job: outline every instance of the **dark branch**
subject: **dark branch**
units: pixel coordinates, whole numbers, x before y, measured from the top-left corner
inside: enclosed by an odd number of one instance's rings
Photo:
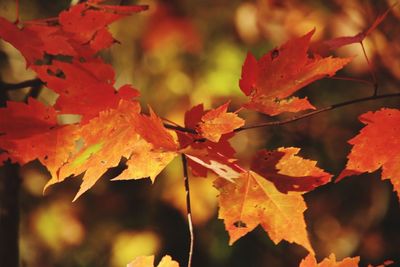
[[[0,82],[0,90],[6,90],[10,91],[12,90],[16,90],[28,87],[38,87],[44,84],[41,80],[36,78],[37,79],[27,80],[19,83],[13,84],[8,83]]]
[[[339,103],[309,112],[304,114],[287,119],[278,121],[267,122],[254,125],[245,126],[237,129],[236,128],[235,132],[238,132],[251,129],[264,127],[281,125],[289,123],[313,116],[323,112],[358,103],[363,102],[380,99],[387,98],[396,97],[400,97],[400,93],[394,93],[392,94],[388,94],[372,96],[351,100]]]
[[[272,126],[287,124],[293,122],[313,116],[323,112],[336,109],[342,107],[362,102],[395,97],[400,97],[400,93],[393,93],[391,94],[375,95],[367,97],[359,98],[339,103],[319,109],[297,116],[292,117],[284,120],[268,122],[252,125],[240,127],[233,132],[240,132],[246,130],[265,127]],[[188,133],[197,134],[196,130],[188,128],[163,123],[165,128],[173,130]],[[199,139],[200,141],[203,139]]]
[[[188,133],[197,134],[197,131],[193,129],[183,127],[175,125],[168,124],[164,123],[164,126],[165,128],[177,131],[184,132]]]

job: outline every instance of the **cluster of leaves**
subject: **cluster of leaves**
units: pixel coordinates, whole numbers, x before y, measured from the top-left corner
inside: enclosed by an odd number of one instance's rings
[[[151,181],[176,157],[180,154],[187,158],[187,165],[194,176],[206,176],[209,170],[219,176],[214,185],[219,191],[219,218],[223,220],[232,244],[260,224],[275,244],[283,240],[299,244],[309,251],[309,255],[299,266],[357,266],[359,258],[347,259],[338,264],[333,256],[317,264],[307,233],[304,212],[307,208],[303,194],[331,181],[332,175],[316,166],[316,162],[299,156],[300,147],[282,147],[275,150],[261,150],[254,155],[250,168],[245,168],[235,157],[235,151],[228,141],[236,134],[245,129],[245,121],[238,116],[238,111],[229,113],[229,102],[212,110],[204,110],[202,103],[185,112],[185,126],[164,123],[149,107],[150,115],[142,114],[138,100],[139,92],[129,84],[115,89],[114,70],[98,56],[98,52],[111,46],[115,41],[106,27],[112,22],[140,11],[146,10],[147,6],[113,6],[101,4],[102,0],[92,0],[74,6],[60,13],[57,18],[16,24],[0,18],[0,37],[18,49],[26,59],[27,65],[47,87],[59,95],[54,106],[46,106],[31,97],[26,103],[8,102],[7,107],[0,109],[0,161],[4,163],[8,159],[23,165],[37,158],[48,170],[52,176],[46,187],[63,181],[69,177],[83,174],[83,182],[74,200],[90,189],[109,168],[117,166],[122,158],[127,159],[126,169],[113,180],[139,179],[150,177]],[[333,75],[351,61],[351,58],[322,57],[308,52],[313,30],[303,36],[291,40],[257,59],[249,53],[244,63],[239,84],[242,91],[250,99],[242,107],[273,116],[288,112],[297,112],[316,109],[306,98],[299,98],[292,95],[314,81]],[[338,178],[382,169],[382,179],[390,179],[400,198],[400,146],[398,139],[400,120],[400,109],[382,109],[360,115],[360,121],[366,125],[357,136],[349,141],[353,146],[348,158],[348,164]],[[332,48],[361,41],[384,19],[382,15],[369,30],[352,37],[338,38],[324,43]],[[75,114],[81,117],[80,123],[62,124],[59,117],[65,114]],[[152,266],[153,258],[137,258],[130,266]],[[164,258],[158,266],[178,266],[169,258]]]

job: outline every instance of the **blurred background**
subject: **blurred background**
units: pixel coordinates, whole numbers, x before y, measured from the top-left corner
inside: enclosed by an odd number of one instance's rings
[[[106,1],[111,4],[149,4],[149,11],[134,15],[111,25],[112,32],[119,43],[100,55],[115,68],[118,86],[129,82],[141,91],[143,108],[148,104],[161,116],[182,124],[184,111],[202,102],[208,110],[231,100],[231,109],[235,110],[246,101],[238,86],[241,70],[247,51],[251,51],[258,57],[291,38],[302,35],[315,28],[314,42],[341,36],[352,36],[369,27],[378,15],[386,11],[393,1],[334,0],[318,1],[284,1],[262,0],[256,1],[218,0],[186,1],[182,0],[160,1]],[[189,235],[186,220],[186,206],[181,163],[178,157],[162,173],[153,185],[146,179],[136,181],[110,182],[107,174],[75,203],[71,203],[81,181],[79,177],[54,186],[43,197],[42,190],[50,176],[37,161],[20,168],[22,186],[20,194],[20,234],[21,266],[37,267],[56,266],[124,266],[136,256],[155,254],[158,261],[162,255],[168,254],[185,267],[189,244]],[[370,263],[376,265],[388,259],[400,261],[400,212],[399,203],[388,180],[381,181],[379,172],[347,178],[337,184],[331,183],[304,195],[309,209],[305,213],[310,238],[319,260],[334,252],[339,260],[348,256],[361,256],[361,267]],[[232,142],[243,165],[247,167],[252,156],[260,148],[275,149],[282,146],[301,146],[301,156],[319,161],[319,166],[336,175],[344,168],[350,147],[346,142],[363,127],[356,117],[369,110],[377,110],[381,107],[400,107],[399,99],[384,99],[345,107],[286,125],[242,132],[233,138]],[[212,185],[214,177],[210,174],[207,178],[191,177],[190,181],[195,235],[194,266],[297,266],[307,253],[302,247],[283,241],[276,247],[260,227],[230,246],[222,221],[217,219],[217,192]],[[398,92],[400,75],[400,7],[393,8],[385,20],[364,42],[367,53],[373,63],[379,83],[379,93]],[[349,81],[323,79],[301,90],[297,95],[308,96],[317,108],[355,98],[371,95],[373,90],[370,85]],[[20,53],[4,41],[0,40],[0,82],[15,83],[34,78],[35,74],[25,68],[25,62]],[[72,2],[64,0],[20,0],[20,15],[22,21],[56,16]],[[338,49],[336,56],[357,56],[338,76],[370,80],[368,68],[360,46],[355,44]],[[0,0],[0,15],[15,21],[15,1]],[[31,89],[26,88],[1,94],[2,100],[23,101]],[[249,124],[272,119],[255,112],[243,111],[239,113]],[[53,104],[57,96],[45,87],[37,91],[37,98],[47,104]]]

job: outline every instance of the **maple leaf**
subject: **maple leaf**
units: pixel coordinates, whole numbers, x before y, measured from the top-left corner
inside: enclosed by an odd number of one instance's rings
[[[183,153],[191,160],[201,166],[207,169],[212,171],[219,176],[229,181],[233,181],[235,179],[239,177],[243,170],[240,166],[236,164],[236,160],[227,157],[217,151],[210,148],[203,149],[199,149],[187,148],[189,149],[181,150],[182,154]]]
[[[181,152],[186,154],[188,157],[188,165],[193,175],[197,176],[206,177],[208,169],[224,178],[230,180],[236,178],[242,170],[235,162],[234,156],[235,152],[228,140],[233,137],[233,133],[223,134],[217,142],[213,142],[208,140],[204,140],[203,136],[197,133],[187,133],[177,132],[179,141],[181,148]],[[199,129],[199,125],[202,123],[202,119],[206,113],[202,104],[195,106],[185,113],[185,127],[192,129]]]
[[[373,31],[381,24],[391,10],[397,3],[397,2],[390,7],[381,15],[376,18],[374,22],[368,29],[357,34],[353,36],[348,36],[335,38],[324,42],[324,44],[328,46],[330,48],[329,49],[333,50],[343,46],[355,43],[360,43]]]
[[[121,99],[139,95],[136,89],[130,88],[124,86],[122,91],[116,91],[113,86],[115,74],[111,66],[98,59],[94,59],[88,62],[75,62],[71,63],[54,60],[51,65],[31,66],[37,73],[39,78],[46,83],[47,86],[60,95],[54,106],[62,113],[67,114],[77,114],[82,115],[81,123],[85,123],[99,114],[99,112],[108,108],[116,108]],[[132,92],[129,95],[128,91]]]
[[[400,130],[400,110],[396,109],[388,109],[384,108],[375,112],[368,112],[361,115],[359,119],[362,123],[366,125],[357,136],[348,141],[353,147],[348,157],[348,161],[346,167],[339,176],[337,182],[347,176],[356,175],[367,172],[370,173],[382,168],[381,178],[390,180],[400,200],[400,141],[398,137]]]
[[[316,109],[306,98],[299,98],[291,95],[308,84],[325,77],[333,75],[344,66],[352,60],[349,58],[335,58],[329,57],[323,58],[316,56],[313,58],[308,57],[307,52],[311,37],[315,30],[313,30],[303,36],[289,41],[279,48],[271,51],[263,56],[257,61],[255,57],[249,52],[242,68],[242,76],[239,85],[241,89],[246,95],[250,97],[250,101],[243,106],[272,116],[285,112],[296,112],[308,109]]]
[[[236,129],[244,125],[244,120],[240,118],[235,113],[227,112],[229,101],[219,107],[208,112],[201,117],[201,121],[198,126],[200,132],[203,137],[213,142],[218,142],[223,134],[231,133]]]
[[[92,3],[81,3],[83,4],[74,5],[69,9],[60,13],[59,18],[59,22],[63,31],[71,34],[75,40],[77,40],[79,44],[88,44],[93,47],[92,43],[98,43],[97,39],[99,35],[103,41],[107,39],[107,41],[102,48],[106,48],[107,46],[111,45],[113,40],[111,34],[104,28],[113,22],[129,15],[134,12],[144,11],[149,8],[146,6],[129,6],[125,7],[105,5],[99,5]],[[111,38],[105,38],[104,35],[111,37]]]
[[[135,258],[132,262],[127,265],[127,267],[154,267],[154,255],[150,256],[142,256]],[[163,257],[157,267],[179,267],[179,266],[178,262],[174,261],[169,255],[167,255]]]
[[[29,66],[38,62],[43,61],[45,55],[58,55],[78,57],[79,54],[79,59],[92,57],[100,50],[108,47],[114,43],[114,40],[106,27],[113,22],[129,15],[135,12],[146,10],[148,6],[128,6],[124,7],[107,5],[103,6],[92,3],[82,3],[76,5],[65,11],[61,12],[57,19],[58,23],[54,23],[54,21],[44,21],[41,25],[34,21],[27,21],[19,27],[3,18],[0,18],[0,37],[10,43],[22,53],[26,60]]]
[[[46,106],[33,98],[29,98],[28,103],[8,102],[7,107],[0,109],[0,148],[7,152],[0,154],[3,159],[0,163],[5,159],[10,158],[14,161],[22,165],[38,158],[48,169],[51,175],[55,176],[59,167],[67,161],[69,154],[75,147],[75,142],[78,138],[79,131],[77,126],[71,125],[59,126],[57,123],[57,115],[54,109]]]
[[[280,147],[275,151],[260,150],[256,154],[252,163],[251,169],[274,184],[280,192],[286,193],[289,191],[307,192],[330,181],[332,176],[316,166],[316,161],[308,160],[296,155],[300,150],[300,148],[291,147],[287,148]]]
[[[306,258],[302,260],[299,266],[300,267],[358,267],[358,264],[360,259],[359,257],[355,257],[351,258],[348,257],[339,262],[336,261],[336,258],[334,254],[330,254],[329,258],[325,258],[322,262],[318,263],[317,262],[314,255],[309,254]]]
[[[233,244],[238,239],[254,229],[259,224],[261,225],[275,244],[279,243],[282,239],[301,245],[309,251],[314,253],[307,236],[306,225],[304,219],[303,213],[306,209],[306,205],[301,194],[297,192],[291,192],[287,194],[280,193],[272,183],[253,172],[249,171],[241,174],[233,183],[222,179],[215,180],[215,187],[220,191],[219,202],[219,218],[224,220],[225,227],[229,234],[230,238],[229,245]]]
[[[153,182],[155,178],[176,155],[176,147],[169,143],[174,141],[164,128],[164,133],[161,133],[161,126],[157,127],[160,134],[159,138],[164,140],[159,140],[153,144],[149,138],[141,136],[142,130],[137,127],[137,122],[146,121],[141,117],[146,116],[139,114],[141,108],[137,102],[131,102],[122,100],[117,109],[113,109],[102,111],[99,116],[93,119],[87,124],[81,127],[80,136],[84,144],[82,148],[72,156],[59,170],[58,176],[53,176],[46,186],[63,181],[66,178],[72,175],[78,175],[84,172],[83,181],[79,190],[74,199],[75,200],[86,191],[92,187],[96,182],[109,168],[117,166],[122,156],[127,159],[127,169],[113,180],[137,179],[150,177]],[[161,123],[154,114],[150,118],[153,124]],[[164,146],[158,144],[169,144]]]

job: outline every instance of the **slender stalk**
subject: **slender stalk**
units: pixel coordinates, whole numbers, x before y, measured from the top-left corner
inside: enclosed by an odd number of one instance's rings
[[[377,96],[378,92],[378,84],[376,76],[374,71],[373,66],[368,57],[364,46],[362,41],[361,40],[360,44],[362,48],[363,53],[368,65],[369,71],[373,81],[373,85],[374,91],[373,96]]]
[[[340,80],[356,82],[362,83],[370,85],[373,85],[374,86],[373,82],[367,80],[355,78],[349,77],[333,76],[331,77],[327,77],[330,79],[336,80]]]
[[[190,192],[189,182],[189,178],[188,173],[186,156],[182,153],[182,160],[184,177],[184,181],[186,193],[186,204],[187,212],[188,222],[190,237],[190,243],[187,267],[191,267],[194,243],[194,236],[192,219],[191,214]]]
[[[268,122],[252,125],[242,127],[235,130],[235,132],[238,132],[246,130],[264,127],[270,126],[274,126],[286,124],[306,118],[313,116],[326,111],[332,110],[357,103],[385,98],[396,97],[400,97],[400,93],[393,93],[391,94],[377,95],[361,98],[351,100],[339,103],[309,112],[301,115],[292,117],[284,120]]]
[[[168,124],[164,123],[164,127],[171,130],[174,130],[182,132],[190,133],[195,134],[197,133],[196,130],[184,127],[181,126]]]

